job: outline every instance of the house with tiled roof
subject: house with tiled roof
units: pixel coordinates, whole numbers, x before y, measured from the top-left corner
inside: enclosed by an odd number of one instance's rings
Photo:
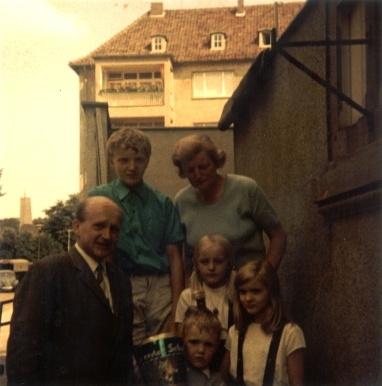
[[[282,34],[290,22],[303,6],[304,2],[244,6],[244,0],[239,0],[237,7],[197,9],[165,10],[162,3],[151,3],[151,10],[85,57],[71,62],[69,66],[79,74],[81,88],[80,97],[81,101],[107,102],[112,127],[125,127],[216,126],[224,105],[257,55],[271,43],[271,29],[275,28],[278,36]]]
[[[180,179],[172,169],[171,155],[175,142],[183,136],[202,131],[212,137],[216,144],[227,152],[228,158],[223,173],[234,172],[233,131],[221,132],[216,129],[222,109],[259,53],[271,45],[271,40],[280,36],[303,6],[304,2],[279,3],[251,6],[244,6],[244,0],[239,0],[236,7],[196,9],[165,10],[162,3],[151,3],[150,10],[84,58],[72,61],[69,65],[79,76],[81,105],[80,112],[80,190],[83,198],[93,186],[113,180],[115,176],[112,169],[107,167],[105,151],[105,142],[112,131],[125,127],[138,128],[146,131],[154,147],[149,167],[145,174],[145,181],[172,197],[185,185],[185,181]]]

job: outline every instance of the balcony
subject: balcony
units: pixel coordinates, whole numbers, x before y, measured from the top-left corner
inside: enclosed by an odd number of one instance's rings
[[[139,88],[135,89],[125,88],[120,88],[118,89],[114,88],[101,90],[100,93],[99,101],[104,102],[108,102],[109,106],[120,107],[128,107],[151,106],[164,106],[164,92],[163,88],[153,87],[148,88]]]

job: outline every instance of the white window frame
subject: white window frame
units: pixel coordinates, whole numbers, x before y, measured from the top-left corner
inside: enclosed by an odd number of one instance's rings
[[[154,118],[146,117],[143,117],[139,118],[131,118],[124,120],[120,118],[116,120],[111,119],[111,124],[112,130],[117,130],[123,128],[147,128],[164,127],[164,123],[165,121],[164,117],[152,117]]]
[[[129,87],[138,89],[153,86],[158,87],[159,91],[163,91],[163,82],[162,77],[160,71],[145,71],[143,70],[139,72],[122,70],[123,71],[116,71],[112,70],[106,72],[106,82],[105,89],[117,88],[129,88]]]
[[[193,99],[223,98],[227,98],[231,96],[233,92],[233,88],[234,72],[232,71],[216,71],[212,72],[197,72],[193,73],[192,88],[193,86]],[[220,90],[214,89],[209,86],[215,82],[219,76],[221,77],[221,85]]]
[[[340,70],[341,72],[341,91],[361,106],[365,106],[366,102],[365,98],[367,91],[367,75],[366,71],[367,65],[366,45],[345,45],[337,47],[341,54],[340,60],[341,66]],[[341,28],[341,40],[365,39],[367,34],[365,23],[365,9],[363,4],[348,2],[347,12],[338,12],[339,20],[339,24]],[[361,113],[340,100],[339,102],[340,110],[339,119],[340,127],[346,127],[354,124],[362,117]]]
[[[214,33],[212,34],[211,35],[211,50],[224,50],[225,48],[225,34],[223,33]]]
[[[157,35],[152,37],[152,52],[155,53],[165,52],[166,50],[167,42],[164,36]]]

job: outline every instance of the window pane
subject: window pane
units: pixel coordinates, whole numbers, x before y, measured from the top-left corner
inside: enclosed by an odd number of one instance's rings
[[[231,72],[218,72],[196,73],[193,74],[193,98],[206,98],[227,97],[231,96],[233,92],[233,86],[234,74],[231,70]]]
[[[206,87],[206,95],[209,96],[220,96],[223,94],[222,83],[222,73],[214,72],[210,72],[212,73],[206,73],[206,83],[205,81]]]
[[[193,78],[194,93],[194,97],[203,97],[203,73],[194,73]]]
[[[108,78],[109,80],[113,80],[122,79],[122,74],[121,72],[117,73],[111,72],[109,73],[108,74]]]
[[[270,31],[263,31],[259,33],[259,46],[262,47],[266,47],[271,45],[271,35]]]
[[[222,35],[216,35],[215,40],[215,47],[221,47],[222,45]]]
[[[139,78],[142,79],[151,79],[152,77],[152,73],[150,72],[145,72],[143,73],[139,73]]]
[[[125,73],[124,75],[124,79],[137,79],[137,73]]]
[[[233,92],[233,72],[224,72],[224,88],[223,95],[226,96],[231,96]]]
[[[157,51],[161,51],[162,49],[162,39],[160,38],[155,38],[154,41],[155,41],[154,46],[154,50]]]

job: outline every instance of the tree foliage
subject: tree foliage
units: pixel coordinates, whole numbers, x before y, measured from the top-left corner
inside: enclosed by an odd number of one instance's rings
[[[1,231],[6,228],[11,228],[15,230],[16,234],[18,234],[20,225],[20,221],[19,218],[7,218],[3,219],[0,219],[0,229]]]
[[[32,223],[35,225],[44,224],[46,220],[46,218],[39,217],[37,218],[32,220]]]
[[[50,235],[42,233],[38,235],[32,235],[28,232],[23,232],[19,237],[17,248],[18,257],[26,258],[31,261],[37,260],[49,255],[60,253],[63,251],[61,244],[54,240]]]
[[[68,249],[68,236],[69,238],[69,244],[73,245],[75,241],[75,235],[71,232],[74,213],[79,201],[77,194],[72,194],[67,201],[58,200],[56,204],[44,210],[46,217],[32,220],[34,225],[41,225],[40,232],[34,235],[29,232],[25,232],[19,233],[19,225],[20,223],[18,218],[8,218],[0,220],[0,258],[24,258],[33,261],[51,254],[56,254]]]
[[[50,235],[41,233],[42,234],[34,235],[28,232],[23,232],[17,235],[13,228],[5,228],[0,238],[0,258],[25,258],[32,262],[51,254],[59,253],[63,251],[61,244],[54,240]]]
[[[74,213],[79,201],[78,194],[70,194],[68,200],[64,201],[60,200],[54,205],[49,208],[44,210],[46,217],[41,232],[48,234],[55,240],[61,244],[64,250],[67,250],[68,244],[68,237],[70,238],[69,243],[73,245],[75,238],[73,232],[68,231],[72,229],[72,222],[74,218]]]
[[[16,230],[10,227],[4,227],[2,230],[0,238],[1,245],[0,246],[0,257],[3,258],[12,258],[15,252],[15,247],[17,244],[17,236]]]

